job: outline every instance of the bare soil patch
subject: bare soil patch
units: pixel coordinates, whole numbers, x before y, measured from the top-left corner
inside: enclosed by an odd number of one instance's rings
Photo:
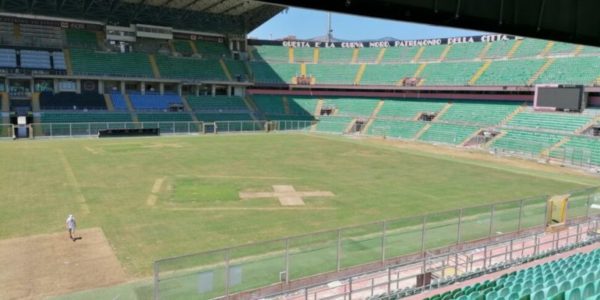
[[[74,242],[70,240],[66,231],[57,233],[9,239],[0,241],[0,292],[0,299],[40,299],[50,296],[64,294],[77,291],[108,286],[121,283],[126,281],[126,275],[111,248],[101,228],[93,228],[75,232],[81,239]]]

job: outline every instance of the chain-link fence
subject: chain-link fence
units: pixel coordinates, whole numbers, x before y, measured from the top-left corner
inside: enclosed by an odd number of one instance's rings
[[[548,195],[521,200],[460,209],[421,216],[387,221],[259,243],[156,261],[154,265],[154,297],[163,299],[182,298],[207,299],[217,298],[252,289],[298,280],[312,276],[345,270],[374,263],[381,263],[400,256],[422,253],[451,245],[490,238],[503,234],[546,226],[547,201]],[[600,187],[571,192],[567,215],[571,217],[582,217],[600,214],[600,210],[595,209],[600,203]]]

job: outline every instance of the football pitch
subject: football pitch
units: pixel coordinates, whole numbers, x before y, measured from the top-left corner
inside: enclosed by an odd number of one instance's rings
[[[211,136],[120,139],[75,139],[5,142],[0,143],[0,183],[0,240],[63,232],[65,219],[70,212],[77,217],[79,228],[101,228],[129,279],[149,277],[152,273],[152,262],[158,259],[232,246],[390,219],[395,219],[540,195],[553,195],[597,184],[598,178],[554,169],[523,168],[489,160],[481,160],[403,148],[367,140],[356,140],[340,137],[300,134],[250,134]],[[292,186],[299,192],[330,191],[334,196],[303,197],[303,206],[283,206],[277,198],[240,199],[239,192],[273,192],[273,186]]]

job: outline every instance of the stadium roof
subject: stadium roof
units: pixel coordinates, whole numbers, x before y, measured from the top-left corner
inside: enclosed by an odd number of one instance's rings
[[[251,0],[0,0],[0,11],[14,13],[31,14],[101,21],[113,25],[125,25],[140,23],[144,24],[168,26],[179,29],[198,30],[206,32],[246,34],[262,24],[284,9],[284,7]]]
[[[598,15],[600,11],[600,1],[585,0],[435,0],[287,0],[261,0],[276,4],[309,8],[367,16],[453,27],[458,27],[490,32],[494,32],[533,37],[590,45],[600,46],[600,19]]]

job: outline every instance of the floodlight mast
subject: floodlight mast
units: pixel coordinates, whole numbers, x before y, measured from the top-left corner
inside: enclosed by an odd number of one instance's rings
[[[333,31],[332,26],[332,13],[328,13],[328,25],[327,38],[327,42],[330,43],[331,43],[333,39],[333,34],[332,36]]]

